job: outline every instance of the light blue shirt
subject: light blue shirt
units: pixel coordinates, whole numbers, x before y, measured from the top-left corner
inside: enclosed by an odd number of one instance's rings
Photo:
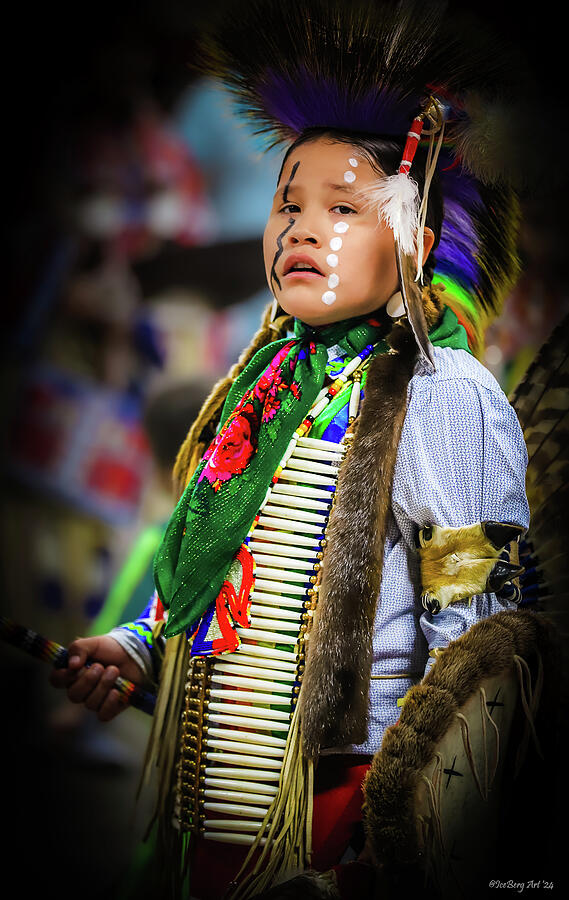
[[[366,743],[341,749],[357,753],[374,753],[379,749],[386,727],[396,722],[400,714],[397,702],[435,661],[427,656],[430,649],[446,646],[466,632],[476,621],[515,605],[500,600],[495,594],[485,594],[454,604],[435,616],[424,611],[420,603],[419,559],[415,546],[416,531],[424,525],[463,526],[489,519],[529,526],[529,509],[525,491],[527,453],[518,417],[492,374],[466,351],[434,347],[436,371],[428,375],[419,363],[408,387],[408,407],[401,436],[394,475],[390,521],[384,551],[382,583],[374,628],[369,733]],[[401,672],[416,673],[417,678],[386,680],[372,677]]]

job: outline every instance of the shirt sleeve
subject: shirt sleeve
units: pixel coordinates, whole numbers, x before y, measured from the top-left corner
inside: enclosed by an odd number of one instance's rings
[[[415,553],[415,538],[418,528],[428,524],[456,527],[487,520],[515,523],[526,529],[529,523],[529,510],[525,490],[527,455],[524,439],[516,414],[498,385],[494,389],[469,377],[441,379],[415,376],[399,447],[393,493],[393,513],[410,553]],[[513,603],[492,593],[485,593],[451,605],[437,615],[423,611],[419,619],[430,651],[445,646],[462,635],[476,622],[504,609],[516,608]],[[430,657],[426,672],[434,662]]]
[[[109,633],[139,666],[145,675],[147,682],[152,683],[157,683],[164,649],[165,640],[162,634],[156,634],[156,627],[163,616],[163,611],[155,591],[147,606],[140,616],[132,622],[128,622],[112,629]]]

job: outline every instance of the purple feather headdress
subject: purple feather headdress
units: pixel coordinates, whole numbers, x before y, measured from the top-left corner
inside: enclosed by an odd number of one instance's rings
[[[447,16],[446,4],[439,2],[374,2],[370,0],[246,0],[229,10],[204,42],[197,68],[221,80],[232,92],[242,115],[254,123],[256,133],[267,134],[269,145],[292,142],[307,129],[317,127],[374,134],[404,141],[413,121],[433,98],[441,111],[445,129],[437,163],[442,188],[445,211],[433,282],[445,287],[445,300],[466,327],[472,349],[479,353],[484,327],[497,311],[519,272],[516,244],[518,216],[515,192],[506,180],[515,148],[508,146],[504,127],[494,140],[496,110],[504,110],[504,96],[516,89],[507,81],[514,70],[502,47],[497,47],[474,22]],[[391,198],[397,210],[400,198],[378,183],[378,215],[385,216]],[[420,230],[410,197],[407,216],[416,235]],[[402,180],[391,185],[399,191]]]

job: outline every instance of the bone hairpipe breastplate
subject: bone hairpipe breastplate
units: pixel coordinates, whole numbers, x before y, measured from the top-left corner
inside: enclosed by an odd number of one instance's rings
[[[176,824],[182,830],[201,834],[205,839],[238,844],[251,844],[278,791],[289,728],[302,681],[307,626],[316,604],[318,576],[325,532],[341,462],[347,446],[299,436],[294,449],[267,495],[248,545],[255,562],[255,581],[251,596],[251,627],[236,627],[242,643],[236,651],[222,656],[192,658],[188,674],[177,783]]]

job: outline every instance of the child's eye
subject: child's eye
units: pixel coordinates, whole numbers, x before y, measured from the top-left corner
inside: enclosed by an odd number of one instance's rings
[[[289,203],[283,206],[279,211],[280,213],[291,214],[300,212],[300,207],[296,204]]]
[[[357,211],[352,208],[344,205],[337,205],[332,208],[332,212],[336,212],[342,215],[355,214]]]

